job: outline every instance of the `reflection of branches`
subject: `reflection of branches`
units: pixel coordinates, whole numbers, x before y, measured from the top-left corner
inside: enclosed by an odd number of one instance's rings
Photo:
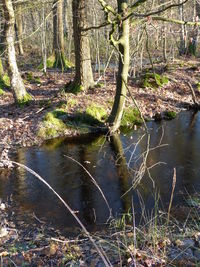
[[[133,96],[128,86],[126,81],[123,79],[123,81],[126,87],[133,102],[140,114],[140,116],[144,124],[144,126],[146,134],[142,135],[135,144],[135,146],[128,161],[127,166],[130,170],[130,164],[132,160],[138,146],[144,138],[146,135],[147,137],[147,143],[145,151],[135,158],[134,157],[134,162],[136,163],[141,159],[143,160],[142,161],[138,170],[133,170],[135,175],[134,174],[134,178],[132,186],[123,196],[127,193],[133,188],[136,188],[139,183],[140,183],[146,172],[147,172],[148,175],[153,184],[154,187],[155,185],[153,179],[151,175],[150,170],[154,167],[161,164],[164,164],[164,162],[159,162],[149,167],[147,165],[147,160],[150,152],[158,148],[160,148],[168,145],[166,144],[161,144],[162,140],[163,140],[164,132],[163,127],[161,137],[157,146],[150,148],[151,136],[144,117],[141,111],[137,102]]]
[[[112,266],[108,259],[107,258],[104,251],[100,248],[98,247],[93,238],[87,230],[83,224],[75,213],[71,208],[63,199],[48,183],[38,174],[31,169],[24,165],[17,162],[11,161],[14,165],[21,167],[30,173],[38,179],[50,189],[56,196],[63,204],[75,219],[81,227],[92,243],[99,254],[104,263],[106,267],[108,267]]]
[[[79,162],[73,158],[69,156],[65,155],[63,156],[71,160],[76,163],[83,168],[83,169],[88,175],[91,179],[94,185],[97,187],[101,194],[108,208],[110,213],[110,218],[112,215],[112,211],[105,196],[103,192],[99,186],[96,181],[87,169]]]

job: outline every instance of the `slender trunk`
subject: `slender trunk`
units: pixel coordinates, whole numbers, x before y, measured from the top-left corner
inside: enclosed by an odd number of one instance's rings
[[[18,42],[19,54],[21,55],[25,54],[24,53],[22,42],[23,30],[22,15],[22,9],[21,4],[18,4],[16,10],[16,24],[17,32]]]
[[[64,20],[63,18],[64,22],[64,27],[63,25],[64,29],[64,35],[68,37],[69,37],[69,30],[70,26],[68,18],[68,13],[69,5],[67,0],[64,0],[64,12],[63,16],[64,14]]]
[[[63,20],[63,0],[59,0],[61,1],[54,1],[53,16],[53,33],[54,35],[53,46],[55,57],[55,62],[54,66],[62,68],[63,71],[65,67],[67,67],[65,63],[64,46],[64,39]]]
[[[181,26],[180,42],[179,53],[181,55],[182,55],[186,53],[186,38],[187,40],[186,33],[187,35],[186,31],[186,27],[183,23]],[[183,5],[180,5],[179,8],[179,12],[180,20],[184,21],[184,9]],[[180,0],[179,1],[180,3]]]
[[[199,35],[199,26],[197,25],[195,25],[192,32],[192,35],[189,41],[189,45],[188,50],[189,50],[189,54],[192,55],[196,56],[196,52],[198,43]],[[199,22],[200,14],[200,3],[197,1],[195,1],[194,16],[194,18],[195,22]]]
[[[7,64],[8,64],[9,75],[10,77],[11,87],[13,91],[14,97],[16,102],[22,104],[28,101],[31,97],[27,93],[17,66],[15,49],[14,42],[14,34],[15,36],[14,28],[15,20],[13,7],[12,2],[12,0],[3,0],[3,5],[5,21],[5,37],[7,49],[8,60]]]
[[[85,90],[86,90],[94,85],[93,75],[92,71],[91,62],[90,45],[88,33],[84,31],[83,33],[82,29],[86,27],[87,27],[86,8],[86,0],[73,0],[72,4],[73,16],[73,25],[74,35],[75,57],[75,74],[74,85],[80,86],[81,87]]]
[[[129,53],[129,21],[128,19],[121,22],[118,25],[120,38],[119,41],[119,53],[120,51],[119,60],[119,65],[117,79],[117,85],[115,98],[112,110],[110,115],[108,121],[111,127],[111,131],[115,132],[120,126],[121,120],[122,117],[125,104],[127,89],[127,85],[129,65],[130,60]],[[122,16],[126,16],[126,9],[128,4],[128,0],[118,0],[118,11]]]

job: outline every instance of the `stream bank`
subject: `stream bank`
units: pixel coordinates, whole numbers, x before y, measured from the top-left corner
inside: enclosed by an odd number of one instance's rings
[[[142,225],[136,228],[125,222],[112,220],[110,223],[110,230],[92,233],[91,236],[98,247],[102,250],[110,266],[135,266],[144,267],[153,266],[157,267],[184,266],[192,267],[197,266],[200,260],[200,233],[194,225],[190,224],[190,218],[188,218],[188,223],[178,223],[172,219],[169,223],[166,223],[166,218],[162,217],[162,222],[154,218],[145,225]],[[88,237],[81,231],[75,237],[67,238],[57,230],[47,225],[33,214],[31,217],[32,223],[27,224],[27,214],[24,214],[24,218],[19,221],[12,210],[12,204],[1,203],[0,207],[1,211],[0,252],[2,266],[77,266],[84,267],[88,266],[103,267],[105,265]]]
[[[73,79],[73,73],[48,72],[47,76],[43,76],[42,72],[35,71],[23,72],[23,76],[26,81],[26,87],[28,91],[33,97],[34,100],[22,108],[15,106],[13,97],[9,89],[5,89],[5,93],[0,96],[0,149],[12,147],[39,145],[46,139],[53,137],[57,134],[51,132],[49,136],[38,135],[38,132],[44,123],[45,114],[54,110],[59,109],[66,110],[68,116],[73,116],[78,113],[83,114],[88,109],[94,105],[102,108],[107,113],[102,116],[106,116],[110,114],[115,94],[115,69],[107,71],[105,79],[100,81],[100,87],[98,86],[85,92],[83,91],[76,95],[69,93],[63,93],[63,89],[66,83]],[[164,112],[178,112],[190,108],[193,103],[192,94],[186,82],[190,82],[194,89],[196,94],[197,101],[200,101],[200,93],[198,89],[199,78],[199,63],[195,61],[180,60],[165,66],[158,66],[158,72],[162,71],[168,79],[168,83],[159,88],[144,88],[143,80],[135,78],[129,78],[129,82],[130,92],[137,102],[141,112],[146,119],[162,119]],[[60,134],[66,136],[75,136],[81,133],[74,124],[72,128],[68,127]],[[130,97],[127,101],[127,107],[134,109],[135,107]]]

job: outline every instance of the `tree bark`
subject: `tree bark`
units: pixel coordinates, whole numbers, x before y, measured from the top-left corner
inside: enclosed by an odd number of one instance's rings
[[[190,37],[188,51],[190,55],[196,56],[196,52],[198,43],[199,35],[199,26],[197,25],[195,25],[193,29],[191,39]],[[195,22],[199,22],[200,16],[200,4],[197,0],[195,1],[194,16]]]
[[[187,33],[186,31],[186,27],[183,23],[181,26],[180,42],[179,53],[180,55],[184,55],[186,52],[187,44],[186,46],[186,42],[187,36],[186,38]],[[179,10],[180,20],[183,21],[184,21],[184,9],[183,5],[181,5],[179,6]],[[181,1],[182,0],[179,0],[179,4]]]
[[[109,117],[108,121],[111,127],[111,131],[114,132],[120,127],[121,119],[123,114],[125,103],[127,91],[127,87],[128,73],[130,61],[129,52],[130,54],[129,43],[129,20],[127,19],[125,20],[120,22],[118,25],[119,34],[120,38],[118,42],[119,44],[119,63],[117,79],[116,95],[115,96],[114,102],[111,113]],[[127,15],[126,14],[126,10],[128,5],[128,0],[118,0],[118,12],[122,17]]]
[[[22,16],[22,9],[21,4],[18,4],[16,10],[16,24],[17,32],[18,44],[19,54],[21,55],[25,54],[24,53],[22,42],[23,29]]]
[[[74,43],[75,51],[75,74],[74,85],[79,86],[86,90],[89,88],[94,86],[93,74],[92,72],[91,61],[90,46],[89,37],[87,32],[83,32],[82,29],[87,27],[86,6],[86,0],[73,0],[72,4],[73,18]]]
[[[53,52],[55,56],[55,62],[54,66],[62,68],[62,70],[67,67],[65,62],[64,45],[64,38],[63,19],[63,0],[59,1],[54,1],[53,16],[53,37],[54,35],[53,42]]]
[[[14,42],[15,31],[14,30],[15,19],[13,7],[12,2],[12,0],[3,0],[3,5],[5,21],[5,39],[7,48],[8,62],[7,61],[11,87],[15,100],[17,103],[22,104],[26,102],[31,99],[30,95],[27,94],[23,81],[19,72],[16,60],[16,56]]]

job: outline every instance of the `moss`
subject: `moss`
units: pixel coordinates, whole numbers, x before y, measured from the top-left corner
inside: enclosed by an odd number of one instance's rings
[[[84,87],[81,85],[77,84],[73,82],[71,82],[65,86],[65,92],[74,94],[76,95],[81,92],[84,91]]]
[[[166,111],[164,114],[164,118],[168,120],[172,120],[172,119],[176,118],[177,114],[176,112],[172,111]]]
[[[26,80],[24,81],[27,81],[31,83],[38,83],[36,84],[41,83],[41,81],[40,77],[34,77],[34,74],[32,72],[28,72],[26,76]]]
[[[104,121],[107,117],[107,113],[105,109],[101,106],[93,104],[91,104],[91,105],[87,107],[86,111],[86,115],[87,114],[91,116],[99,121]]]
[[[166,76],[157,74],[158,73],[146,73],[143,79],[143,87],[146,88],[156,88],[161,87],[168,83],[169,81],[169,80]]]
[[[35,77],[34,81],[39,84],[41,83],[41,81],[40,77]]]
[[[85,134],[97,131],[98,133],[99,129],[98,127],[103,127],[104,125],[103,123],[95,118],[89,114],[88,114],[85,112],[78,112],[72,116],[68,116],[66,123],[69,128],[76,130],[77,133],[81,134]]]
[[[65,112],[61,110],[55,110],[45,114],[43,121],[43,123],[38,132],[38,136],[44,138],[44,139],[48,138],[52,138],[60,135],[64,133],[67,127],[65,123],[63,122],[63,118],[61,118],[65,115],[66,117],[66,112]]]
[[[54,54],[49,57],[48,58],[46,62],[46,65],[47,69],[50,68],[55,68],[59,67],[58,64],[57,64],[55,59],[55,55]],[[74,67],[74,64],[71,62],[65,59],[65,64],[64,68],[67,69]],[[38,69],[43,70],[44,66],[43,62],[41,62],[38,67]]]
[[[0,88],[0,96],[4,95],[5,93],[5,91],[4,90]]]
[[[0,58],[0,75],[2,76],[4,72],[2,61]]]
[[[17,104],[21,107],[25,107],[24,106],[29,104],[30,102],[31,100],[32,102],[32,96],[31,95],[27,93],[27,94],[20,99],[17,100]]]
[[[73,125],[71,126],[76,125],[76,127],[82,126],[86,127],[91,126],[98,126],[102,125],[101,121],[100,121],[91,115],[86,113],[87,112],[77,112],[75,115],[70,118],[68,118],[68,122],[70,126],[70,124]]]
[[[130,127],[130,128],[134,126],[136,123],[136,125],[140,125],[142,124],[142,120],[139,112],[137,109],[132,108],[128,107],[130,108],[126,108],[124,111],[121,122],[121,127]]]
[[[74,107],[77,103],[77,100],[72,98],[71,98],[67,101],[67,105],[70,107]]]
[[[95,84],[94,88],[100,88],[104,87],[104,84],[102,83],[98,83],[96,84]]]
[[[0,78],[0,89],[4,90],[2,89],[6,88],[9,88],[10,86],[10,79],[8,75],[6,74],[5,74],[1,77]]]
[[[33,73],[32,72],[28,72],[26,76],[27,76],[27,80],[29,81],[33,81],[34,79]]]
[[[200,90],[200,82],[198,82],[197,84],[196,82],[196,87],[199,92]]]
[[[4,74],[2,78],[3,81],[6,87],[10,87],[10,79],[8,75],[6,74]]]

